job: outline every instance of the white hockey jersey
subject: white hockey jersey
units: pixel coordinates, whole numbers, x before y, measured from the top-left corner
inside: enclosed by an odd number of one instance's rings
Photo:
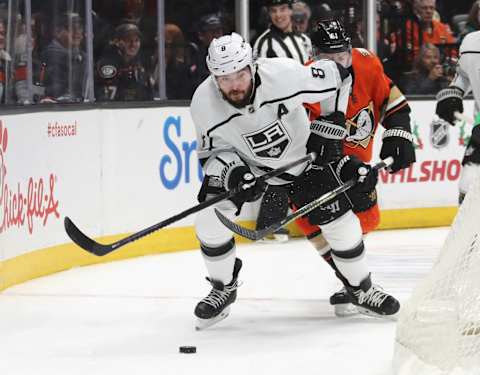
[[[460,46],[460,56],[457,68],[457,73],[450,86],[454,86],[458,87],[464,91],[466,96],[471,90],[473,94],[475,102],[475,114],[479,112],[480,108],[480,31],[476,31],[466,35]]]
[[[263,173],[262,167],[277,168],[297,159],[306,154],[306,143],[310,133],[310,121],[302,104],[320,102],[327,114],[336,110],[345,112],[351,85],[351,76],[342,81],[336,64],[328,60],[320,60],[308,66],[304,66],[294,60],[286,58],[259,58],[256,63],[254,98],[253,103],[239,110],[224,100],[212,77],[207,78],[195,91],[191,104],[191,114],[196,128],[197,138],[197,152],[200,160],[206,159],[222,151],[234,151],[250,166],[254,174],[259,175]],[[305,169],[305,165],[290,169],[289,174],[298,175]],[[269,183],[280,184],[285,180],[275,179]]]

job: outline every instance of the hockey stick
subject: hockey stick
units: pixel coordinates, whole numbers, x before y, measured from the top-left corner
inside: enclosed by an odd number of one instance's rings
[[[267,227],[261,230],[255,230],[244,227],[232,221],[215,208],[215,212],[220,221],[229,229],[233,232],[241,236],[254,241],[259,240],[270,234],[275,232],[282,227],[302,216],[327,203],[342,193],[350,189],[357,183],[357,179],[352,179],[334,189],[326,193],[287,216],[282,220]],[[377,170],[390,166],[393,162],[393,157],[389,157],[384,160],[374,165],[372,169]]]
[[[219,202],[228,199],[232,197],[241,191],[243,187],[238,187],[220,194],[211,199],[198,204],[162,221],[113,243],[107,244],[101,244],[95,241],[83,233],[73,222],[69,217],[65,217],[64,221],[64,225],[66,232],[73,242],[88,252],[98,256],[103,256],[121,247],[148,235],[156,231],[182,219],[194,213],[198,212]],[[305,162],[312,162],[315,158],[315,153],[310,153],[297,160],[290,162],[283,166],[268,172],[257,178],[257,180],[265,181],[278,176],[290,169]],[[250,186],[243,186],[244,189]]]

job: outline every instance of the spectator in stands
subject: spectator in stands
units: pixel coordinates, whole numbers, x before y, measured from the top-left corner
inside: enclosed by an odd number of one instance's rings
[[[29,91],[27,79],[27,52],[27,36],[26,32],[22,33],[16,40],[15,45],[16,56],[15,63],[15,93],[18,104],[23,104],[38,103],[44,97],[45,91],[43,79],[43,75],[44,71],[41,60],[39,44],[40,35],[43,25],[41,13],[35,13],[31,15],[32,56],[32,92]]]
[[[125,20],[126,22],[135,24],[138,26],[142,20],[144,8],[144,1],[142,0],[126,0],[125,3]]]
[[[404,87],[406,94],[431,95],[435,94],[440,90],[448,86],[449,81],[445,73],[445,67],[440,62],[440,51],[436,46],[430,43],[426,43],[421,48],[419,54],[416,58],[414,64],[414,70],[410,73],[406,73]]]
[[[80,49],[84,38],[84,28],[80,16],[75,13],[69,13],[60,16],[55,25],[54,28],[52,41],[47,45],[42,55],[42,63],[44,67],[44,72],[45,98],[41,102],[78,102],[83,100],[86,80],[86,58],[85,53]]]
[[[112,36],[115,32],[115,27],[121,23],[118,21],[124,17],[124,11],[123,7],[119,7],[118,0],[97,0],[93,2],[92,17],[94,38],[93,39],[93,45],[95,61],[101,56],[106,46],[111,42]]]
[[[0,103],[5,103],[5,99],[6,93],[5,94],[6,80],[6,73],[8,72],[7,65],[11,63],[11,58],[9,54],[6,49],[6,23],[4,19],[0,19]]]
[[[196,68],[192,65],[183,33],[177,25],[173,24],[165,24],[165,52],[166,74],[166,91],[167,99],[173,100],[176,99],[191,99],[194,91],[199,82],[196,73]],[[159,74],[158,55],[156,52],[152,59],[152,66],[154,66],[154,71],[152,77],[152,87],[157,91],[159,83]]]
[[[197,36],[199,44],[192,44],[194,48],[193,54],[194,56],[194,63],[196,67],[199,83],[206,79],[210,74],[207,68],[205,60],[206,58],[208,47],[213,39],[221,37],[225,31],[222,14],[220,13],[210,13],[201,17],[197,25]]]
[[[126,23],[118,26],[115,30],[115,36],[113,41],[105,50],[102,56],[96,64],[95,93],[97,101],[144,101],[153,99],[151,86],[147,68],[141,53],[141,34],[136,24]]]
[[[456,43],[456,39],[453,34],[448,25],[438,20],[434,19],[434,15],[436,10],[436,0],[413,0],[413,11],[414,15],[406,18],[405,22],[400,26],[395,34],[396,54],[396,61],[397,65],[406,67],[407,69],[411,67],[415,58],[418,56],[421,46],[426,43],[436,44],[435,45]]]
[[[468,15],[467,23],[466,23],[464,32],[462,33],[461,38],[463,39],[464,36],[469,33],[475,31],[480,30],[480,0],[476,0],[473,4]]]
[[[308,33],[310,26],[310,19],[312,15],[312,12],[308,4],[303,1],[298,1],[294,3],[293,2],[292,7],[293,12],[292,15],[293,27],[294,31],[301,33]]]
[[[120,24],[125,23],[132,23],[137,26],[142,34],[142,43],[141,50],[145,57],[151,56],[156,49],[156,41],[155,43],[157,32],[157,22],[156,13],[153,17],[146,12],[145,0],[125,0],[124,12],[124,16],[121,20]]]

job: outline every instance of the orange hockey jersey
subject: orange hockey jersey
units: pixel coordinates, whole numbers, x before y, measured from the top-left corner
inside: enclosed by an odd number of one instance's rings
[[[383,122],[385,127],[389,116],[408,105],[404,96],[400,91],[385,74],[381,63],[377,56],[367,50],[359,48],[353,48],[352,53],[353,82],[346,115],[346,122],[348,134],[344,143],[344,153],[348,155],[355,155],[363,161],[368,162],[372,159],[373,137],[380,121]],[[319,103],[315,104],[304,104],[309,111],[310,120],[313,120],[321,115],[321,108]]]
[[[364,162],[370,162],[372,158],[373,146],[373,137],[380,122],[386,128],[398,125],[405,121],[409,121],[409,117],[404,114],[409,112],[408,102],[400,91],[385,74],[379,58],[367,50],[354,48],[352,53],[353,82],[346,115],[347,136],[343,147],[344,155],[354,155]],[[377,203],[365,211],[355,213],[359,217],[364,235],[373,230],[378,226],[380,219],[380,213]],[[310,238],[319,233],[319,227],[309,223],[308,218],[304,217],[296,220],[296,222],[305,235]],[[321,105],[317,104],[304,104],[309,112],[310,121],[321,115]]]

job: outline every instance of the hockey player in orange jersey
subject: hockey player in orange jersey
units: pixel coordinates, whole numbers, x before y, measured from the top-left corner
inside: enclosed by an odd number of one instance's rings
[[[405,98],[398,88],[385,74],[381,63],[377,56],[364,49],[352,48],[350,40],[339,20],[332,19],[318,22],[311,36],[315,59],[331,59],[349,69],[353,77],[352,91],[350,95],[345,119],[347,131],[347,135],[343,142],[343,154],[354,155],[367,163],[371,161],[373,149],[373,138],[380,122],[386,130],[383,134],[380,158],[393,157],[395,161],[390,168],[390,174],[407,167],[415,161],[415,153],[410,125],[410,108]],[[348,194],[353,206],[353,210],[360,220],[364,235],[376,229],[380,221],[376,190],[366,193],[361,193],[352,189]],[[305,216],[296,222],[307,237],[313,244],[324,259],[334,268],[335,249],[331,249],[321,234],[321,228],[317,225],[311,225]],[[358,311],[349,302],[349,295],[343,289],[330,297],[330,303],[335,306],[336,315],[349,315]],[[323,164],[328,163],[333,153],[338,152],[326,133],[324,143]],[[322,110],[319,104],[305,106],[310,113],[311,121],[322,117]],[[339,122],[324,116],[323,120],[327,126],[329,122]],[[336,270],[337,276],[346,284],[341,274]]]

